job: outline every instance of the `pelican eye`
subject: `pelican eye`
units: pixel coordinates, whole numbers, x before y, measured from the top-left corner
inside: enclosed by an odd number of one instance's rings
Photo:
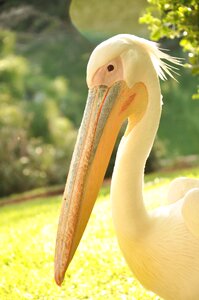
[[[114,66],[111,64],[107,66],[107,70],[110,72],[114,70]]]

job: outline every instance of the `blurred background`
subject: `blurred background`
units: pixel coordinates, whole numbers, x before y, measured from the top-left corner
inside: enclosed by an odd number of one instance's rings
[[[164,104],[161,122],[155,144],[147,164],[146,171],[151,172],[161,169],[168,170],[197,165],[199,150],[199,101],[197,101],[197,76],[198,68],[197,53],[198,49],[196,32],[198,32],[197,23],[196,0],[185,6],[181,7],[181,1],[175,4],[171,1],[160,0],[159,6],[154,4],[158,1],[113,0],[65,1],[61,0],[51,1],[0,0],[0,198],[39,187],[64,185],[66,178],[74,145],[84,108],[87,95],[87,88],[85,79],[87,61],[92,50],[98,43],[114,34],[121,33],[129,33],[159,41],[161,48],[170,49],[169,55],[183,57],[186,67],[180,67],[177,78],[178,82],[170,79],[161,83]],[[106,176],[111,177],[116,149],[113,154]]]

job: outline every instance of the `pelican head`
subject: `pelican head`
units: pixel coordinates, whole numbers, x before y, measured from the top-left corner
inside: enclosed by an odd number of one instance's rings
[[[131,116],[125,133],[126,137],[132,130],[142,119],[149,105],[150,105],[145,80],[151,74],[147,71],[150,66],[155,76],[164,78],[164,73],[171,75],[168,66],[161,61],[162,57],[168,59],[168,56],[160,51],[154,43],[131,35],[123,34],[109,39],[97,46],[91,55],[88,63],[87,72],[88,97],[84,113],[73,155],[63,199],[58,228],[55,256],[55,279],[58,285],[61,285],[67,268],[75,252],[84,231],[104,177],[107,166],[120,128],[126,119]]]

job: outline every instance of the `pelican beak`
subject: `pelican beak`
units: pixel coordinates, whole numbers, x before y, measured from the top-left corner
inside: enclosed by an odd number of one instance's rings
[[[124,119],[124,112],[128,103],[121,105],[125,90],[128,89],[124,81],[118,81],[110,87],[104,86],[95,87],[89,90],[86,107],[74,151],[67,181],[62,204],[58,228],[55,255],[55,281],[59,286],[63,281],[66,270],[75,252],[84,231],[100,188],[102,183],[107,166],[120,128]]]

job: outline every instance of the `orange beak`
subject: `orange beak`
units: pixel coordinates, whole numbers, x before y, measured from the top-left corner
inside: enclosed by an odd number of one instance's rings
[[[136,93],[134,88],[129,89],[124,81],[118,81],[110,87],[104,86],[93,87],[89,92],[85,110],[74,151],[62,203],[57,235],[55,255],[55,281],[59,286],[63,281],[66,270],[75,252],[84,231],[100,188],[104,177],[111,154],[120,128],[124,120],[128,116],[131,105],[134,101]]]

